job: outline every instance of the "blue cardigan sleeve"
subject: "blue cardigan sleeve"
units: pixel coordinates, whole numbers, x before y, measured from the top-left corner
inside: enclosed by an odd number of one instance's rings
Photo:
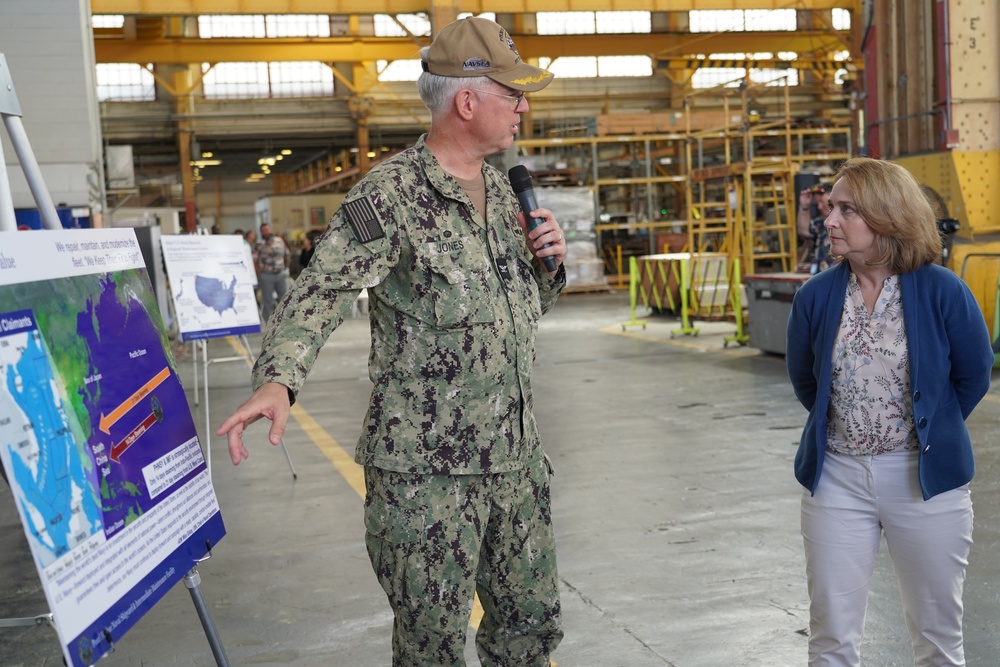
[[[944,300],[944,321],[949,342],[950,380],[959,402],[963,419],[967,419],[973,410],[989,390],[991,372],[994,356],[983,314],[967,285],[955,276],[957,285],[950,298]]]
[[[786,368],[796,397],[806,410],[812,410],[815,403],[817,387],[817,375],[814,368],[816,359],[814,347],[815,341],[814,329],[811,317],[812,311],[809,291],[802,287],[794,296],[786,332]]]

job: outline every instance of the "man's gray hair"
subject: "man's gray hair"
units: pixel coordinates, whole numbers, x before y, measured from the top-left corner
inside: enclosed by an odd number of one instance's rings
[[[447,77],[433,74],[427,71],[423,71],[418,78],[417,83],[418,92],[421,99],[433,116],[445,110],[451,103],[455,95],[459,90],[467,88],[476,89],[481,87],[484,77]],[[420,51],[421,62],[425,62],[429,47],[423,47]]]

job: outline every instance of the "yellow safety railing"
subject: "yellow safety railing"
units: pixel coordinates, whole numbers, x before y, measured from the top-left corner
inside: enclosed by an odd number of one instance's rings
[[[627,326],[641,326],[644,330],[646,327],[646,320],[637,320],[637,305],[640,288],[641,279],[637,261],[635,257],[629,257],[629,272],[630,278],[629,282],[630,310],[631,317],[630,321],[621,323],[622,330],[625,331]],[[649,306],[643,294],[644,305]]]
[[[732,263],[729,280],[730,289],[728,295],[731,307],[735,316],[736,334],[724,338],[724,347],[728,347],[729,342],[734,342],[742,346],[749,344],[749,335],[745,330],[745,317],[743,303],[741,283],[741,273],[740,258],[735,258]]]

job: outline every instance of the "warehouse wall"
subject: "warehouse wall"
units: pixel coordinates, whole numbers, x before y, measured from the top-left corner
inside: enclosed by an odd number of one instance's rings
[[[5,55],[22,114],[22,122],[49,192],[55,205],[90,206],[97,215],[103,206],[104,193],[99,110],[95,86],[93,43],[88,2],[84,0],[1,0],[0,5],[0,52]],[[5,128],[2,146],[11,184],[15,208],[36,208],[35,203]]]
[[[259,199],[270,194],[270,183],[262,184],[248,184],[241,178],[219,178],[207,177],[196,185],[195,194],[199,226],[209,231],[216,224],[222,233],[231,233],[237,229],[245,230],[257,228],[258,224],[255,217],[254,206]]]

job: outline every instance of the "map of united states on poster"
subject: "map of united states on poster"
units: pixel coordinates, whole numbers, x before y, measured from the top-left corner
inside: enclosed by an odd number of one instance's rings
[[[260,332],[260,319],[254,288],[256,277],[254,268],[249,261],[245,241],[239,235],[172,235],[160,237],[177,321],[184,341]]]
[[[228,310],[233,309],[236,299],[236,291],[237,281],[235,275],[227,286],[221,279],[195,275],[195,290],[199,300],[203,304],[216,311],[220,316]]]

